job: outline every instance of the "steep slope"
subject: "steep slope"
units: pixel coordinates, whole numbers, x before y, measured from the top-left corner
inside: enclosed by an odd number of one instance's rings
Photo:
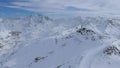
[[[100,16],[94,17],[86,17],[82,16],[74,18],[66,19],[58,19],[54,20],[49,18],[49,17],[41,15],[30,15],[32,16],[18,18],[8,19],[1,19],[0,24],[0,59],[0,68],[95,68],[99,66],[99,68],[118,68],[119,66],[119,38],[120,38],[119,34],[120,30],[119,25],[120,19],[118,18],[114,18],[98,17]]]

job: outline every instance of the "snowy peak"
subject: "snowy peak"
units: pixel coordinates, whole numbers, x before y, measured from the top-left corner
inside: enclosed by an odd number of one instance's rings
[[[35,22],[42,23],[45,21],[53,20],[51,19],[47,16],[40,15],[38,14],[34,14],[36,15],[32,15],[28,16],[28,19]]]

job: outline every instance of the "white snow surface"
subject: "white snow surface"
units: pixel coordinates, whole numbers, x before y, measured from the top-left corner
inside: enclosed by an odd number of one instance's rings
[[[73,18],[59,19],[52,19],[46,16],[40,15],[30,15],[32,16],[25,17],[4,19],[0,19],[0,68],[119,68],[120,66],[120,51],[119,53],[120,47],[120,18],[116,18],[112,17],[112,18],[96,16],[94,17],[85,16],[81,16]],[[111,50],[109,47],[113,47],[112,46],[117,49],[112,51]],[[105,49],[106,49],[108,48],[108,51],[109,52],[104,53]],[[114,55],[114,51],[118,53],[117,54],[115,53]],[[110,53],[110,54],[107,53],[111,52]]]

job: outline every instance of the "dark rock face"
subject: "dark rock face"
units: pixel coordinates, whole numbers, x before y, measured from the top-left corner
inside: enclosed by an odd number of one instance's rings
[[[109,55],[113,55],[111,54],[118,55],[120,56],[120,50],[115,46],[110,46],[106,48],[105,48],[104,52],[103,50],[104,54]]]
[[[83,37],[84,35],[86,39],[92,39],[90,40],[94,41],[98,38],[94,37],[97,35],[93,30],[89,29],[83,27],[83,28],[78,29],[76,32],[80,33]]]
[[[90,35],[88,34],[92,35],[90,34],[95,34],[95,32],[89,29],[85,28],[81,28],[76,31],[82,35]]]

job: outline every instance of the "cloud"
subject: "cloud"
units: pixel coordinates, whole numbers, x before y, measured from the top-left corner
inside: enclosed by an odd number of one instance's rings
[[[58,13],[73,13],[86,12],[84,11],[89,12],[110,12],[119,11],[120,9],[120,4],[119,6],[120,1],[118,0],[114,0],[114,3],[113,0],[25,0],[21,1],[23,0],[19,1],[21,0],[14,1],[14,0],[9,4],[11,5],[7,5],[7,7],[14,8],[22,9],[34,12],[38,12],[39,14],[39,12],[50,13],[55,13],[53,14]],[[9,1],[11,0],[6,0]]]
[[[44,12],[48,13],[46,12],[53,13],[75,13],[81,11],[85,11],[92,10],[92,9],[85,6],[79,6],[79,1],[78,0],[72,1],[74,0],[58,0],[60,1],[56,0],[41,0],[37,1],[33,0],[35,1],[23,2],[12,2],[12,5],[11,5],[7,7],[16,8],[32,11],[35,12]]]
[[[0,0],[0,2],[7,2],[5,3],[12,2],[28,2],[28,0]]]
[[[65,6],[65,10],[70,11],[93,11],[91,9],[81,8],[79,8],[71,6],[67,6],[66,8]]]

